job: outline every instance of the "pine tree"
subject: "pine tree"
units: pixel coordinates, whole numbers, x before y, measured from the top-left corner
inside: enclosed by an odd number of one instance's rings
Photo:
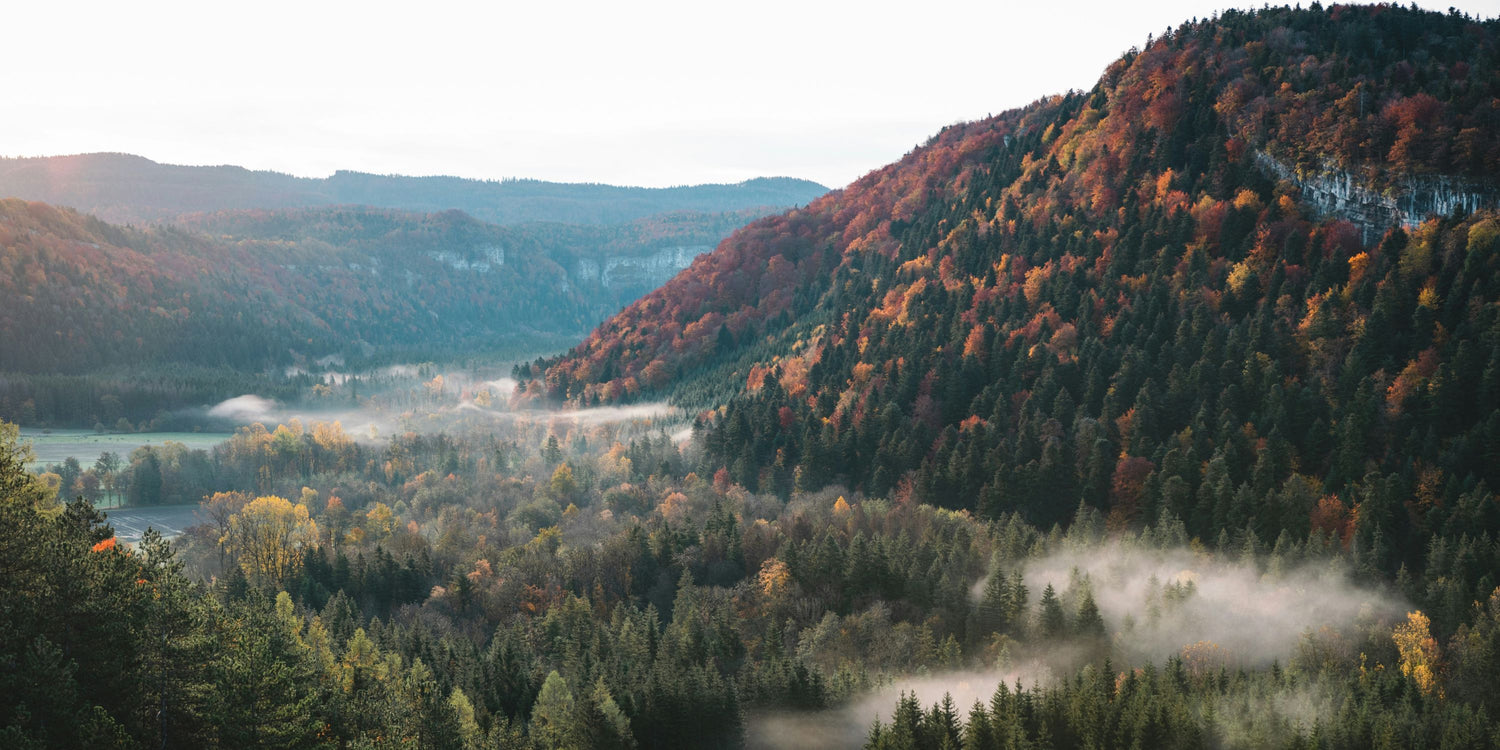
[[[1049,640],[1054,640],[1066,637],[1070,631],[1064,610],[1052,584],[1048,583],[1043,592],[1040,602],[1040,609],[1038,625],[1038,630],[1041,636]]]
[[[318,728],[313,675],[310,666],[303,660],[300,647],[277,620],[262,596],[255,595],[240,603],[233,603],[217,615],[217,626],[222,629],[221,649],[215,660],[215,700],[212,719],[221,743],[231,746],[296,746],[310,743]]]
[[[968,721],[964,729],[963,746],[964,750],[993,750],[999,747],[999,740],[983,704],[977,699],[969,712]]]
[[[567,750],[586,746],[575,700],[565,680],[554,669],[548,675],[537,698],[531,714],[530,735],[535,743],[549,750]]]
[[[1091,587],[1085,586],[1079,598],[1078,609],[1074,625],[1074,631],[1080,636],[1090,638],[1103,638],[1105,634],[1105,625],[1091,591]]]
[[[549,435],[542,452],[542,458],[546,465],[550,467],[555,466],[561,462],[563,458],[563,454],[555,434]]]
[[[1005,571],[992,565],[992,570],[976,608],[976,623],[980,632],[984,634],[1004,631],[1008,623],[1007,618],[1011,595]]]
[[[636,747],[629,720],[613,698],[601,675],[595,682],[592,692],[583,706],[582,724],[587,747],[602,750],[625,750]]]

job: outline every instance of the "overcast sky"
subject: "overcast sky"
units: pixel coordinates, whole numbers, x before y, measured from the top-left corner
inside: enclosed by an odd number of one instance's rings
[[[0,98],[0,156],[120,151],[181,164],[232,164],[321,177],[337,169],[490,178],[516,177],[642,185],[730,182],[763,175],[803,176],[836,188],[898,157],[946,124],[983,117],[1070,88],[1089,88],[1109,61],[1166,27],[1234,5],[1214,0],[1046,2],[919,0],[904,3],[767,0],[746,3],[649,1],[339,2],[296,0],[83,3],[50,0],[7,4],[0,64],[6,79]],[[1500,0],[1454,2],[1474,15],[1500,15]]]

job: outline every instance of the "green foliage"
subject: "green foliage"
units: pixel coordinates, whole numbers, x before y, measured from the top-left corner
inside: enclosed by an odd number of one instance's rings
[[[1077,574],[1032,602],[1021,574],[1033,556],[1100,544],[1107,531],[1098,512],[1082,507],[1065,534],[1044,535],[1011,514],[991,524],[935,507],[818,493],[788,503],[695,479],[647,476],[651,491],[676,496],[664,511],[647,506],[602,518],[603,488],[578,489],[579,509],[539,536],[503,530],[504,510],[532,500],[553,474],[539,452],[525,459],[528,474],[510,489],[482,471],[437,479],[423,466],[492,453],[488,435],[413,453],[417,481],[391,482],[373,460],[363,482],[376,488],[365,507],[389,506],[395,518],[388,538],[323,542],[300,555],[284,591],[272,597],[243,579],[224,579],[207,591],[184,577],[170,547],[151,536],[133,554],[89,551],[106,534],[81,503],[71,510],[74,558],[129,561],[130,567],[93,594],[143,613],[136,619],[51,611],[34,628],[93,621],[106,645],[82,658],[35,647],[15,657],[48,678],[9,687],[31,714],[68,715],[69,734],[56,737],[18,718],[6,731],[23,740],[69,746],[101,733],[143,743],[322,745],[408,744],[437,747],[714,747],[738,743],[760,711],[830,708],[887,678],[912,672],[993,666],[1035,647],[1061,642],[1097,663],[1122,654],[1093,601],[1093,583]],[[1482,706],[1494,616],[1473,609],[1456,635],[1436,634],[1449,668],[1435,685],[1449,695],[1394,714],[1383,732],[1491,732]],[[1107,730],[1149,744],[1280,731],[1273,716],[1210,721],[1208,710],[1223,712],[1220,687],[1200,681],[1213,671],[1189,665],[1171,697],[1152,697],[1128,719],[1108,719]],[[1047,708],[1046,721],[977,727],[953,705],[898,710],[898,725],[878,734],[937,748],[1007,736],[1087,738],[1101,731],[1094,715],[1114,716],[1093,692],[1072,692],[1065,708]],[[1357,637],[1380,681],[1369,689],[1347,644],[1312,640],[1294,662],[1294,674],[1365,707],[1405,688],[1388,629]],[[1338,565],[1339,546],[1314,531],[1301,540],[1281,538],[1270,561],[1262,550],[1248,562],[1268,569]],[[1178,550],[1186,540],[1179,522],[1169,517],[1141,531],[1135,544]],[[1282,689],[1262,669],[1226,695],[1256,708],[1259,694]],[[1191,584],[1152,589],[1163,619],[1193,595]],[[6,592],[47,590],[48,576],[24,565]],[[296,455],[268,474],[270,482],[301,482],[305,456]],[[1346,733],[1352,746],[1372,737],[1352,727],[1357,708],[1319,726]],[[417,502],[434,483],[455,483],[453,502]],[[4,560],[33,558],[67,572],[69,558],[14,552]],[[1239,559],[1253,532],[1225,548],[1226,559]],[[69,589],[40,602],[77,607]],[[99,689],[110,664],[128,677]],[[1030,709],[1000,704],[1017,715],[1053,700],[1037,694]],[[201,551],[191,535],[179,547],[191,558]],[[15,546],[39,535],[5,535]],[[137,577],[154,582],[147,598]],[[299,441],[295,454],[319,448]]]
[[[1454,704],[1411,703],[1398,676],[1383,674],[1353,688],[1353,699],[1340,703],[1319,702],[1313,697],[1330,686],[1303,682],[1283,672],[1223,673],[1205,681],[1191,682],[1180,659],[1166,663],[1115,675],[1089,666],[1074,678],[1049,687],[998,686],[987,706],[977,701],[964,722],[959,722],[949,697],[924,712],[914,695],[904,695],[894,708],[891,724],[874,723],[864,747],[871,749],[918,748],[926,750],[961,746],[953,739],[956,725],[964,748],[1067,747],[1097,746],[1170,748],[1225,747],[1275,747],[1382,748],[1448,746],[1493,746],[1495,726],[1479,712]]]
[[[554,670],[548,674],[531,713],[530,734],[534,741],[547,750],[558,750],[583,746],[584,731],[575,700],[565,680]]]
[[[1025,657],[1066,653],[1046,683],[1005,685],[971,708],[905,694],[868,735],[868,747],[1458,747],[1495,745],[1500,504],[1500,309],[1491,212],[1432,220],[1368,244],[1351,222],[1313,216],[1314,205],[1257,166],[1256,151],[1304,168],[1327,159],[1378,187],[1398,177],[1490,165],[1494,24],[1403,8],[1315,8],[1228,14],[1182,27],[1112,65],[1097,87],[944,132],[905,160],[803,210],[752,225],[666,288],[643,298],[564,358],[518,368],[532,397],[614,402],[687,382],[686,400],[737,396],[697,419],[695,445],[683,451],[656,428],[517,423],[509,435],[400,435],[377,447],[294,429],[247,429],[199,465],[210,500],[224,528],[191,530],[176,547],[212,584],[193,583],[158,538],[126,554],[87,502],[51,509],[0,435],[0,664],[0,719],[12,744],[663,747],[738,746],[760,711],[829,708],[904,675],[1012,667]],[[1233,567],[1256,585],[1292,588],[1293,570],[1342,570],[1413,605],[1405,627],[1380,612],[1306,633],[1294,652],[1259,661],[1200,640],[1142,660],[1132,641],[1183,615],[1200,595],[1192,576],[1150,581],[1139,612],[1100,611],[1120,597],[1077,570],[1067,581],[1026,581],[1039,557],[1129,547]],[[313,503],[305,544],[270,576],[245,576],[241,548],[219,544],[251,497],[275,492]],[[163,449],[77,476],[126,479],[123,491],[169,496],[191,466]],[[1429,128],[1442,121],[1473,129],[1461,164]],[[424,220],[429,239],[468,226],[450,215]],[[391,237],[377,211],[364,217],[372,248]]]
[[[173,420],[172,410],[278,386],[280,377],[253,377],[256,371],[283,371],[300,354],[413,361],[488,352],[503,360],[559,348],[665,278],[658,255],[671,252],[668,266],[683,262],[682,247],[707,248],[775,204],[718,213],[671,213],[609,226],[538,224],[509,228],[485,224],[457,211],[426,215],[379,209],[328,208],[207,214],[145,229],[115,226],[67,209],[9,199],[0,203],[0,291],[11,303],[0,317],[0,372],[17,373],[0,380],[0,416],[30,424],[121,425]],[[186,399],[169,389],[184,382],[198,392],[211,387],[215,398]],[[80,384],[106,388],[79,402]],[[621,260],[627,265],[611,274],[598,271]]]
[[[1500,436],[1500,267],[1490,251],[1497,219],[1491,209],[1393,229],[1369,214],[1329,215],[1302,190],[1267,170],[1255,152],[1300,165],[1308,179],[1330,164],[1374,188],[1437,172],[1493,207],[1494,186],[1462,180],[1500,152],[1458,160],[1440,145],[1460,128],[1482,143],[1496,142],[1483,94],[1500,74],[1487,62],[1500,44],[1493,23],[1408,8],[1340,8],[1235,12],[1185,25],[1113,65],[1095,88],[947,130],[900,162],[800,211],[748,227],[685,275],[611,319],[573,352],[546,364],[534,385],[549,395],[580,400],[633,398],[648,367],[675,374],[684,403],[724,406],[701,415],[705,475],[720,470],[747,490],[781,495],[839,483],[865,493],[970,510],[993,520],[1013,511],[1042,529],[1065,522],[1078,501],[1101,510],[1108,529],[1133,528],[1166,512],[1182,520],[1188,538],[1265,546],[1316,530],[1352,550],[1368,573],[1417,575],[1416,592],[1451,591],[1432,617],[1451,633],[1467,603],[1487,597],[1500,562],[1491,540],[1500,535],[1496,441]]]

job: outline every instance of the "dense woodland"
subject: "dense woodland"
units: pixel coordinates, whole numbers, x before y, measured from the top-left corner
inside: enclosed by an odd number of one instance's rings
[[[1112,65],[1096,87],[942,133],[907,158],[801,210],[750,225],[660,291],[630,306],[566,357],[522,369],[535,396],[592,403],[670,390],[687,403],[729,405],[704,415],[708,450],[745,486],[784,493],[841,480],[875,495],[902,495],[995,518],[1014,512],[1044,527],[1067,519],[1067,496],[1104,510],[1112,528],[1128,529],[1170,511],[1204,541],[1253,533],[1260,543],[1317,532],[1338,534],[1365,574],[1397,580],[1451,630],[1492,592],[1500,566],[1497,458],[1500,446],[1496,215],[1438,217],[1362,244],[1367,228],[1301,201],[1298,186],[1268,177],[1256,154],[1293,164],[1308,178],[1344,169],[1375,190],[1396,190],[1413,174],[1488,178],[1496,168],[1496,23],[1394,6],[1314,8],[1227,14],[1170,31]]]
[[[333,356],[349,365],[483,357],[505,360],[557,350],[670,274],[675,267],[599,278],[581,273],[582,264],[646,258],[673,248],[705,248],[771,208],[712,213],[675,212],[610,226],[555,224],[496,227],[459,213],[417,214],[367,208],[237,211],[181,217],[175,225],[140,229],[110,225],[89,216],[39,203],[0,200],[0,295],[9,301],[0,312],[0,416],[23,424],[113,428],[122,417],[134,425],[171,426],[176,411],[248,392],[279,395],[304,384],[282,376],[286,368]]]
[[[750,225],[676,279],[606,323],[568,356],[522,369],[535,395],[589,402],[653,393],[682,378],[685,395],[737,393],[725,409],[705,415],[707,451],[746,488],[783,493],[843,481],[874,496],[905,496],[994,519],[1012,511],[1044,528],[1067,519],[1074,497],[1105,512],[1113,528],[1127,529],[1169,510],[1204,541],[1253,531],[1262,542],[1317,531],[1340,534],[1366,571],[1426,580],[1446,590],[1448,624],[1496,585],[1500,432],[1500,275],[1495,252],[1500,225],[1492,214],[1443,218],[1392,231],[1368,248],[1348,220],[1313,216],[1289,184],[1270,181],[1248,156],[1257,148],[1306,161],[1306,152],[1358,168],[1373,155],[1385,171],[1453,171],[1450,152],[1430,146],[1431,129],[1402,125],[1405,102],[1426,96],[1440,121],[1484,125],[1500,80],[1494,64],[1497,24],[1456,16],[1379,6],[1264,10],[1184,25],[1111,66],[1096,88],[946,131],[906,159],[806,208]],[[1357,89],[1369,93],[1360,151],[1347,138],[1315,139],[1299,112],[1324,110]],[[1250,129],[1225,116],[1248,108],[1269,113]],[[1489,144],[1497,132],[1490,126],[1473,142]]]
[[[987,676],[1006,685],[977,709],[940,702],[929,711],[908,696],[869,735],[859,726],[841,744],[883,747],[1062,747],[1078,745],[1356,747],[1487,746],[1500,740],[1488,708],[1493,671],[1500,667],[1500,591],[1447,624],[1421,582],[1354,584],[1357,560],[1338,535],[1315,530],[1267,544],[1248,531],[1204,545],[1170,512],[1130,530],[1113,530],[1097,510],[1080,505],[1066,528],[1044,532],[1012,513],[991,521],[930,505],[827,491],[782,497],[746,491],[700,451],[681,449],[649,425],[582,426],[522,420],[509,430],[398,436],[383,447],[357,442],[335,424],[251,426],[213,452],[143,448],[123,462],[84,471],[139,502],[203,493],[203,523],[170,545],[152,536],[128,550],[84,498],[67,504],[58,473],[25,476],[11,438],[5,439],[0,566],[7,747],[74,747],[86,745],[368,747],[793,747],[767,728],[777,718],[838,722],[844,703],[915,673],[944,686]],[[1165,555],[1172,575],[1130,578],[1138,598],[1121,600],[1114,581],[1045,565],[1055,556],[1079,561]],[[1351,602],[1268,645],[1246,644],[1235,632],[1290,620],[1327,597]],[[1249,581],[1252,607],[1229,618],[1216,612],[1230,580]]]
[[[42,204],[10,200],[0,203],[0,275],[11,303],[0,316],[0,371],[65,373],[172,362],[251,369],[288,362],[296,353],[316,357],[375,348],[391,351],[476,349],[538,334],[577,334],[638,292],[573,282],[570,271],[580,257],[636,256],[660,247],[709,244],[755,214],[662,216],[621,227],[540,227],[511,229],[484,224],[458,212],[419,214],[358,208],[195,216],[183,224],[140,230],[106,224],[88,216]]]
[[[1407,175],[1491,176],[1497,158],[1498,24],[1396,6],[1238,11],[1170,30],[1111,66],[1097,86],[944,132],[900,161],[804,208],[750,224],[561,357],[522,366],[517,408],[552,400],[578,407],[670,395],[696,412],[691,439],[673,441],[666,425],[491,411],[486,393],[455,391],[402,407],[444,416],[444,430],[409,430],[380,443],[357,439],[337,424],[252,425],[213,452],[147,448],[111,464],[20,472],[25,453],[0,434],[0,713],[8,746],[90,745],[540,748],[801,746],[776,727],[854,725],[838,745],[889,748],[1204,747],[1500,747],[1494,676],[1500,668],[1500,349],[1500,217],[1488,211],[1389,229],[1373,244],[1347,216],[1319,214],[1293,184],[1268,177],[1256,154],[1296,165],[1308,177],[1346,169],[1377,190],[1398,190]],[[206,522],[170,545],[151,537],[127,549],[87,501],[105,491],[146,503],[202,500]],[[886,703],[876,724],[856,709],[865,699]],[[979,682],[978,702],[941,695]]]

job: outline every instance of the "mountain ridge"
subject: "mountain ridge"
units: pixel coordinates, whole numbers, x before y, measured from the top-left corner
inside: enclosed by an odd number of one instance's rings
[[[676,271],[679,263],[766,209],[720,214],[672,213],[615,226],[538,224],[502,228],[455,210],[427,214],[360,206],[218,212],[183,216],[175,224],[125,228],[70,209],[16,199],[0,199],[0,288],[12,302],[0,311],[0,372],[76,373],[107,365],[133,367],[172,362],[256,369],[283,364],[297,351],[314,357],[389,349],[446,347],[460,349],[575,335]]]
[[[1413,528],[1437,522],[1418,509],[1368,516],[1390,497],[1372,476],[1415,487],[1424,471],[1451,481],[1450,504],[1466,486],[1500,486],[1496,465],[1477,457],[1500,443],[1500,308],[1493,211],[1435,217],[1371,237],[1340,216],[1321,217],[1303,188],[1261,170],[1253,155],[1259,148],[1306,172],[1333,161],[1377,195],[1407,178],[1489,181],[1500,158],[1500,123],[1491,114],[1500,74],[1487,60],[1498,51],[1498,23],[1391,6],[1236,11],[1181,27],[1112,63],[1092,90],[1051,97],[993,118],[948,128],[901,160],[797,210],[745,226],[659,290],[634,302],[565,355],[519,368],[527,398],[589,404],[668,396],[697,410],[709,458],[746,489],[785,493],[839,483],[857,491],[973,510],[989,518],[1015,511],[1044,528],[1067,517],[1078,502],[1107,511],[1116,528],[1170,512],[1196,534],[1247,523],[1266,539],[1307,529],[1320,492],[1348,512],[1365,501],[1358,532],[1376,567],[1419,563]],[[1473,410],[1456,406],[1462,393],[1478,394]]]
[[[270,170],[252,170],[236,165],[193,166],[159,163],[141,156],[114,151],[63,156],[0,158],[0,195],[73,207],[116,223],[147,223],[173,220],[183,214],[222,210],[309,207],[352,204],[428,212],[457,208],[488,222],[503,225],[542,221],[596,224],[622,223],[669,211],[731,212],[764,205],[785,206],[802,204],[828,189],[814,182],[788,177],[760,177],[730,184],[688,185],[658,188],[616,186],[599,183],[563,183],[528,179],[482,180],[440,175],[422,176],[384,175],[342,169],[325,178],[301,177]]]

